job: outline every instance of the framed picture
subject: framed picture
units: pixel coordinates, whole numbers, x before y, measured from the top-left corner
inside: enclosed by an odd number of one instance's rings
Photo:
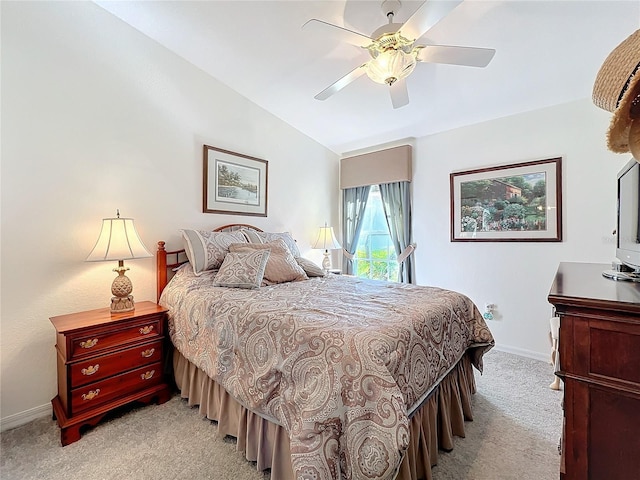
[[[267,196],[268,162],[257,158],[209,146],[204,144],[203,179],[203,213],[234,214],[256,216],[267,216]]]
[[[558,242],[562,241],[561,169],[561,158],[549,159],[450,173],[451,208],[451,241],[459,241]]]

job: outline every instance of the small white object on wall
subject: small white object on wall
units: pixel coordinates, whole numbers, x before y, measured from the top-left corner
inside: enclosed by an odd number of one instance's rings
[[[489,303],[485,304],[485,310],[483,314],[483,318],[486,320],[493,320],[494,318],[494,310],[496,307],[496,305],[492,303]]]

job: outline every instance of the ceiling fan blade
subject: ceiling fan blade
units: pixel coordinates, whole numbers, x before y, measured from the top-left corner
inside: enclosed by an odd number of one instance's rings
[[[470,47],[435,45],[427,45],[419,51],[417,58],[421,62],[436,63],[480,67],[486,67],[492,59],[496,51],[494,49]]]
[[[461,3],[464,0],[444,1],[436,1],[426,0],[416,11],[400,28],[401,35],[410,40],[416,40],[422,36]]]
[[[405,79],[404,78],[397,80],[391,85],[390,90],[391,99],[394,110],[395,109],[402,107],[408,104],[409,100],[408,91]]]
[[[366,63],[357,67],[353,70],[313,97],[318,100],[325,100],[358,78],[365,73]]]
[[[308,31],[316,31],[321,33],[330,35],[337,39],[347,43],[362,47],[366,47],[372,43],[372,39],[366,35],[317,19],[310,19],[302,27],[303,30]]]

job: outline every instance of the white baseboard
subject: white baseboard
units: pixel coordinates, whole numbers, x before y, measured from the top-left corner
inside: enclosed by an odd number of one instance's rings
[[[504,345],[500,345],[496,344],[494,348],[499,351],[513,354],[538,360],[543,361],[549,363],[551,349],[548,354],[542,354],[538,352],[528,350]]]
[[[50,403],[42,405],[0,419],[0,433],[20,426],[42,417],[48,416],[52,416],[52,407]]]

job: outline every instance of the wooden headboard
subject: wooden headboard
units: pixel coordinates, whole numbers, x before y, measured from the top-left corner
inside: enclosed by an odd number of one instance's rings
[[[159,301],[162,292],[173,274],[173,270],[188,261],[184,248],[179,250],[167,251],[165,248],[165,241],[159,241],[157,245],[156,259],[157,263],[156,275],[157,279],[157,301]],[[242,229],[247,229],[262,232],[262,230],[254,226],[247,224],[229,224],[213,229],[214,232],[230,232]]]

